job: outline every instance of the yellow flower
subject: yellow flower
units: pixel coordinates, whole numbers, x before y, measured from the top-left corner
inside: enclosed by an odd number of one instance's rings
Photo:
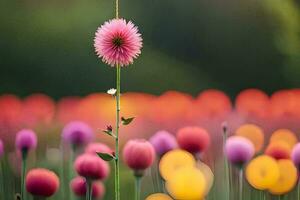
[[[255,151],[256,153],[260,151],[262,148],[264,144],[264,135],[263,130],[259,127],[253,124],[247,124],[240,126],[236,131],[236,135],[244,137],[250,140],[253,144],[255,148]]]
[[[290,148],[294,148],[293,147],[297,142],[297,138],[293,132],[287,129],[278,129],[280,130],[276,130],[272,135],[270,139],[270,143],[281,141],[283,141],[290,145]]]
[[[155,193],[157,194],[153,194],[147,197],[146,200],[172,200],[172,198],[165,194],[159,193]]]
[[[246,178],[250,185],[257,189],[262,190],[268,189],[269,188],[274,185],[278,181],[280,174],[279,167],[276,161],[276,160],[271,157],[266,155],[262,155],[255,158],[250,162],[246,168]]]
[[[177,149],[178,150],[173,150],[166,153],[161,159],[161,160],[159,164],[159,170],[162,177],[166,180],[167,180],[174,175],[172,174],[178,169],[182,167],[192,167],[196,166],[196,161],[192,154],[186,151]]]
[[[214,175],[212,171],[209,166],[208,166],[204,163],[199,161],[197,164],[197,168],[200,169],[204,176],[206,181],[206,185],[205,196],[208,194],[213,185],[214,181]]]
[[[185,167],[177,170],[173,174],[173,175],[166,183],[166,187],[169,193],[174,199],[187,200],[201,200],[205,196],[206,186],[205,178],[202,172],[198,169],[194,167]]]
[[[287,159],[283,159],[278,161],[279,168],[280,172],[280,176],[276,184],[271,187],[270,186],[269,192],[273,194],[278,195],[284,194],[290,192],[295,186],[297,182],[298,177],[297,172],[297,170],[292,161]]]

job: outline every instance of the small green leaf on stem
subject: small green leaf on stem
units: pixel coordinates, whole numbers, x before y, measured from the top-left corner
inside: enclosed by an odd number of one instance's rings
[[[108,127],[104,130],[102,131],[108,135],[113,136],[115,136],[113,134],[113,130],[111,125],[107,126]]]
[[[110,161],[116,158],[112,155],[107,153],[105,153],[97,152],[97,155],[102,159],[105,161]]]
[[[134,119],[134,117],[128,118],[121,117],[122,124],[125,125],[129,125]]]

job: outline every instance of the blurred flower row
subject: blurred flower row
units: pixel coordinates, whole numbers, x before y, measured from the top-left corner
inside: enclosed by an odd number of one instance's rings
[[[130,93],[122,94],[122,116],[134,116],[136,120],[129,126],[124,126],[120,135],[123,143],[121,151],[123,163],[132,170],[136,183],[136,200],[142,196],[149,200],[179,199],[184,200],[220,199],[219,192],[226,200],[239,199],[268,199],[269,195],[289,195],[293,198],[300,197],[300,190],[293,192],[298,182],[298,171],[300,167],[300,146],[296,132],[300,131],[300,126],[297,122],[300,118],[300,90],[296,89],[279,91],[270,96],[257,89],[250,89],[241,92],[236,98],[234,106],[228,96],[217,90],[205,90],[196,99],[186,94],[174,91],[166,92],[160,96],[138,93]],[[0,174],[4,177],[11,172],[18,180],[17,189],[11,189],[3,183],[4,178],[0,179],[1,198],[12,198],[10,192],[20,193],[21,199],[27,199],[29,193],[35,196],[49,197],[55,194],[58,199],[75,199],[73,195],[81,197],[88,195],[96,199],[104,198],[105,191],[111,191],[106,184],[111,177],[109,161],[115,156],[110,137],[102,132],[114,129],[113,123],[115,116],[111,112],[116,106],[111,94],[98,93],[83,97],[67,97],[56,102],[44,94],[34,94],[22,100],[14,95],[0,95],[0,153],[2,157],[0,164]],[[146,176],[152,184],[152,190],[143,195],[140,194],[142,182]],[[108,199],[113,196],[109,192]]]

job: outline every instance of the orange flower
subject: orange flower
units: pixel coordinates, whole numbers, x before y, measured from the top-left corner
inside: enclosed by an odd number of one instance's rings
[[[292,150],[290,147],[286,142],[282,141],[275,141],[277,142],[270,143],[267,147],[265,151],[265,154],[270,156],[276,159],[289,159],[291,154],[291,150]]]
[[[280,130],[276,130],[272,135],[270,139],[270,143],[276,142],[279,141],[283,141],[287,143],[290,147],[290,148],[294,148],[293,147],[297,142],[297,138],[293,132],[287,129],[278,129]]]
[[[244,137],[250,140],[253,144],[255,148],[255,151],[256,153],[260,151],[263,147],[264,143],[264,135],[263,130],[259,127],[253,124],[247,124],[240,126],[236,131],[236,135]]]

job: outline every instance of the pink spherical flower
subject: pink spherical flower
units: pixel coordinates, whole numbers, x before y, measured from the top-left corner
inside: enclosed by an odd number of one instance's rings
[[[152,165],[155,159],[155,151],[151,143],[143,139],[136,139],[134,140],[129,140],[126,144],[123,150],[123,158],[125,162],[129,167],[135,171],[142,171],[146,169]]]
[[[247,162],[253,157],[255,152],[254,145],[247,139],[243,137],[237,136],[233,136],[229,138],[226,141],[224,152],[227,158],[231,163],[236,165],[238,166],[242,166]]]
[[[86,179],[82,177],[76,177],[70,182],[70,186],[72,190],[76,195],[80,197],[81,196],[85,196],[86,194]],[[92,196],[95,198],[100,198],[100,199],[104,196],[105,192],[105,188],[102,182],[100,181],[96,181],[92,183]]]
[[[59,179],[57,175],[53,172],[49,170],[40,168],[36,168],[31,170],[27,173],[25,183],[26,181],[26,188],[28,192],[35,196],[38,196],[47,197],[51,196],[58,190],[59,186]]]
[[[17,133],[16,140],[15,145],[16,143],[16,148],[21,151],[27,151],[31,149],[35,149],[37,145],[37,138],[35,132],[31,130],[27,129],[23,129]]]
[[[208,133],[205,129],[198,127],[187,127],[180,129],[177,133],[177,139],[178,143],[181,148],[194,154],[201,153],[205,150],[207,149],[210,144],[210,137]]]
[[[75,169],[79,175],[85,177],[85,178],[96,179],[104,179],[109,176],[110,170],[109,165],[99,157],[97,155],[87,154],[82,154],[84,155],[80,155],[75,161]]]
[[[106,144],[100,143],[90,143],[85,149],[85,153],[91,154],[95,154],[99,152],[103,153],[107,153],[112,154],[113,151],[112,151],[110,147],[109,148]]]
[[[65,126],[62,132],[62,136],[64,141],[72,145],[83,145],[91,141],[93,137],[93,131],[89,125],[83,122],[79,121],[72,121]]]
[[[97,30],[95,35],[94,44],[95,50],[98,56],[106,63],[112,66],[120,65],[121,66],[126,66],[133,63],[133,59],[138,57],[141,52],[142,44],[142,40],[141,35],[138,31],[138,29],[131,21],[127,22],[123,19],[113,19],[107,22],[106,22]]]
[[[176,139],[172,134],[166,131],[159,131],[153,135],[149,140],[149,141],[153,146],[155,148],[156,152],[159,156],[161,156],[167,152],[174,149],[178,147]]]

